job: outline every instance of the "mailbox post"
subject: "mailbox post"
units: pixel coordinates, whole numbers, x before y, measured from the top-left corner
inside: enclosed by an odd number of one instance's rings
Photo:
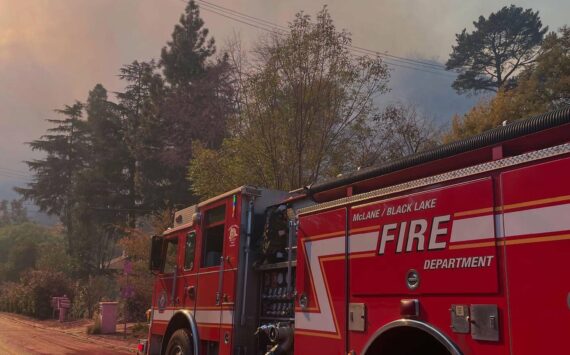
[[[69,298],[65,295],[62,297],[52,297],[51,304],[54,309],[54,313],[58,311],[58,320],[63,323],[64,322],[66,317],[67,311],[70,307],[71,304]]]

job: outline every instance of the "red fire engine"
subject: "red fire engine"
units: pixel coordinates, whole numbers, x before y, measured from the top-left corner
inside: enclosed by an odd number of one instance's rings
[[[148,339],[141,343],[138,350],[147,354],[443,354],[570,354],[567,337],[570,333],[570,108],[511,123],[468,139],[288,193],[248,186],[241,187],[176,213],[173,227],[152,238],[150,269],[156,274]]]

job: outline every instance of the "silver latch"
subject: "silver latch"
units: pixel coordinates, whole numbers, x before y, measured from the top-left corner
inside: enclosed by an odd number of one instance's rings
[[[349,330],[353,331],[357,331],[364,332],[366,328],[366,307],[364,303],[349,303]]]

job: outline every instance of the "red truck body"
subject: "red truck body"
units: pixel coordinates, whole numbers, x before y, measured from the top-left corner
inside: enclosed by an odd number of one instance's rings
[[[540,116],[496,130],[496,141],[476,143],[471,147],[446,146],[436,159],[424,156],[411,163],[404,159],[398,167],[380,174],[366,171],[305,189],[303,195],[243,187],[193,207],[193,220],[165,232],[160,239],[163,254],[168,240],[176,239],[176,273],[157,272],[147,353],[165,353],[176,329],[187,328],[194,354],[415,354],[559,354],[568,352],[566,337],[570,332],[570,111],[555,112],[556,123],[542,122],[554,116]],[[287,207],[289,246],[274,261],[255,251],[272,224],[268,211],[279,205]]]

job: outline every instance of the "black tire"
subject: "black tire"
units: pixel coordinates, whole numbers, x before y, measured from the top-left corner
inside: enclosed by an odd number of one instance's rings
[[[191,336],[188,330],[184,329],[179,329],[174,332],[169,341],[167,347],[166,351],[166,355],[193,355],[193,350],[192,345]]]

